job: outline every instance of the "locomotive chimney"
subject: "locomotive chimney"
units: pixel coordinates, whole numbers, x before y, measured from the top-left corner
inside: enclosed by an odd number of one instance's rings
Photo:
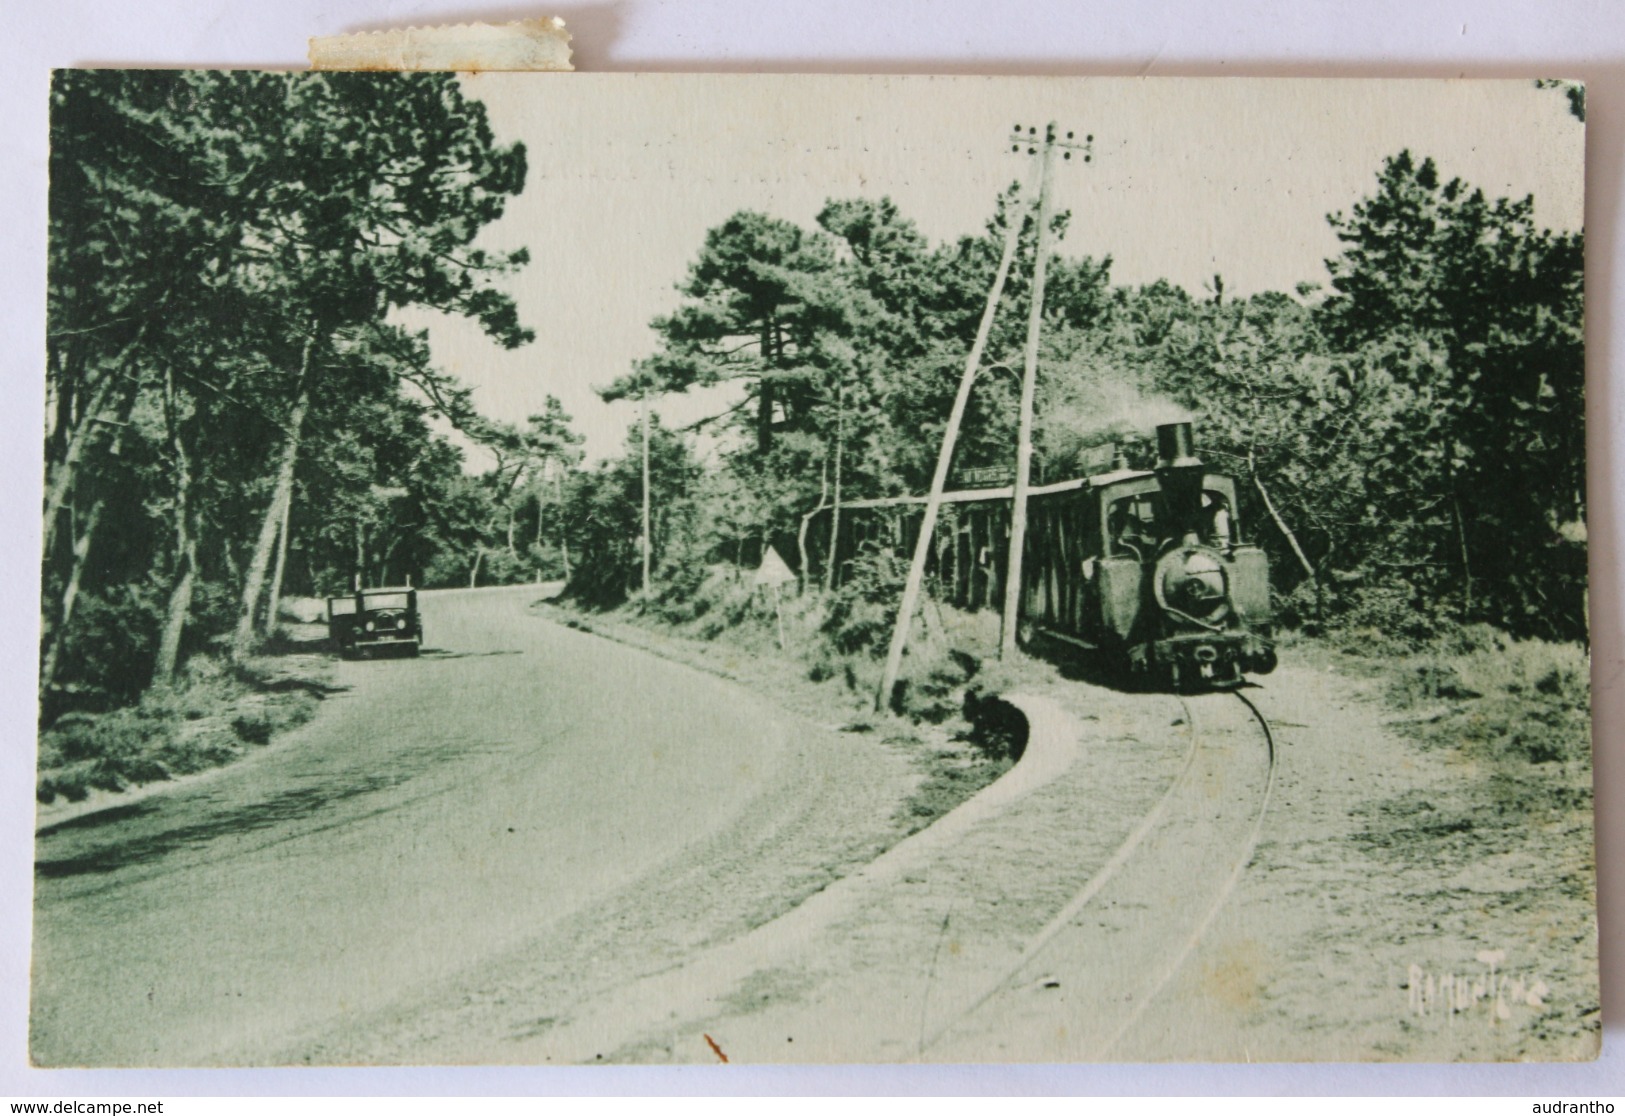
[[[1203,464],[1193,451],[1192,424],[1187,421],[1158,425],[1157,430],[1158,454],[1156,469],[1163,493],[1163,509],[1168,537],[1179,539],[1199,529],[1204,469]]]
[[[1160,424],[1156,429],[1159,458],[1156,465],[1157,472],[1195,467],[1200,467],[1202,463],[1193,453],[1192,424],[1188,421]]]

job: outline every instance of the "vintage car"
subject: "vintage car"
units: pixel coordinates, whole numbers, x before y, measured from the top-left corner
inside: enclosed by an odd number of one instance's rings
[[[346,595],[329,597],[327,603],[329,636],[341,657],[349,659],[371,654],[374,649],[388,648],[399,649],[409,656],[417,656],[422,642],[423,628],[417,604],[417,591],[408,586],[358,590]]]

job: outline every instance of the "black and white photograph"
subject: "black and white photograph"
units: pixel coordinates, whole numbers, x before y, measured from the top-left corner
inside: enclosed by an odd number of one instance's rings
[[[782,1063],[1570,1062],[1597,1058],[1601,1033],[1592,765],[1584,316],[1586,85],[1576,80],[437,73],[77,68],[52,74],[29,1054],[36,1067],[756,1065]]]

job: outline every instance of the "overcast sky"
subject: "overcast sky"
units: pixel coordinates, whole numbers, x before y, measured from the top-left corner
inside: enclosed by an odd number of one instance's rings
[[[465,91],[485,101],[499,141],[523,140],[530,159],[525,191],[480,238],[488,247],[529,247],[533,261],[507,283],[537,341],[511,353],[497,348],[468,323],[422,316],[438,363],[475,388],[477,406],[489,416],[519,422],[556,394],[586,436],[589,460],[615,453],[635,415],[633,405],[605,406],[593,392],[657,345],[647,323],[679,302],[676,290],[707,231],[740,209],[754,209],[808,226],[828,198],[890,196],[933,243],[979,231],[1000,189],[1026,172],[1027,158],[1010,153],[1010,127],[1045,124],[1095,138],[1093,161],[1057,164],[1056,205],[1074,214],[1062,254],[1112,255],[1114,282],[1136,284],[1163,278],[1198,294],[1216,272],[1235,296],[1326,280],[1324,260],[1339,248],[1325,218],[1371,192],[1383,157],[1407,148],[1493,195],[1534,195],[1538,222],[1563,231],[1581,228],[1584,132],[1561,90],[1538,90],[1532,82],[1203,79],[954,78],[749,75],[489,74],[463,78]],[[712,394],[664,399],[656,408],[669,422],[688,422],[720,406]]]

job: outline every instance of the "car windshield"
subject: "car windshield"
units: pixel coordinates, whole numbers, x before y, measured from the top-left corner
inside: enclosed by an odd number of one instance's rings
[[[409,594],[402,592],[394,593],[366,594],[364,598],[365,606],[368,610],[402,608],[402,609],[409,607]]]

